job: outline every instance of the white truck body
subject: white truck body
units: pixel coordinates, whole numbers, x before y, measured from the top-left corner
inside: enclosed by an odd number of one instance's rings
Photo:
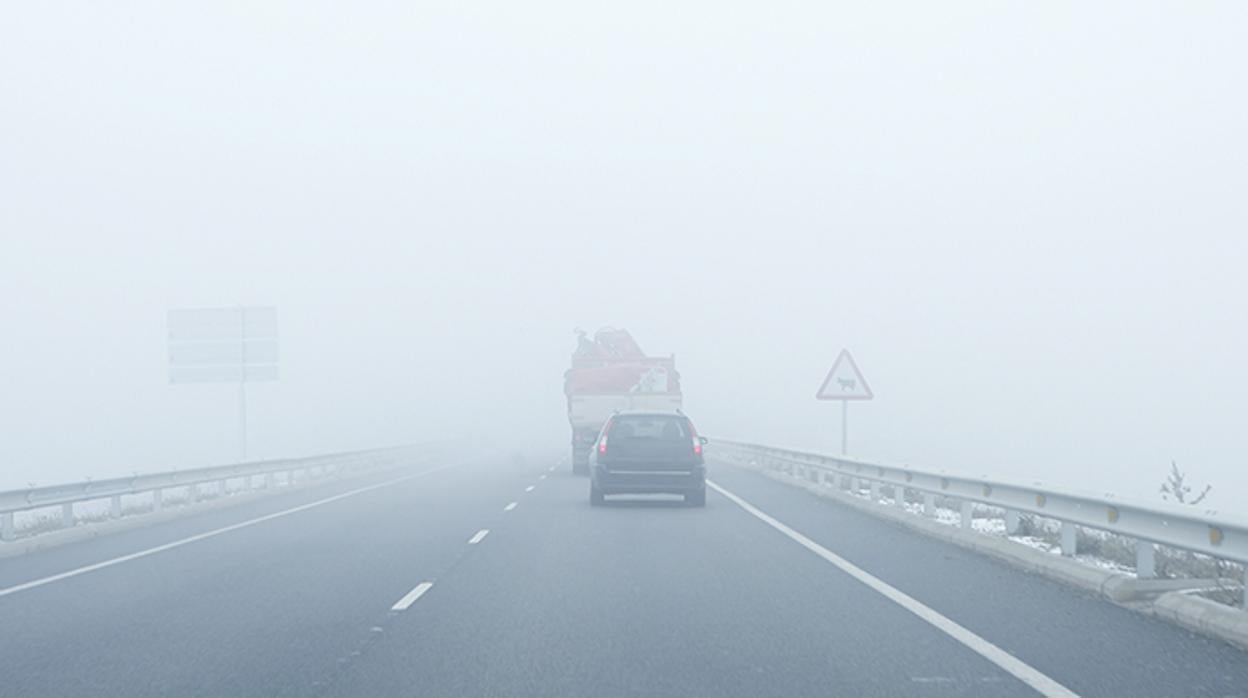
[[[628,393],[626,394],[579,395],[571,396],[569,400],[569,421],[574,429],[593,429],[596,433],[614,412],[627,410],[634,411],[649,411],[672,412],[682,407],[682,396],[678,393]]]

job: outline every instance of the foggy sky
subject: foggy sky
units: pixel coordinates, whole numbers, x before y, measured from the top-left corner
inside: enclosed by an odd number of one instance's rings
[[[650,354],[676,354],[689,412],[704,434],[831,451],[838,445],[839,407],[812,398],[839,349],[850,347],[877,397],[850,407],[851,451],[858,456],[1153,497],[1171,459],[1216,488],[1211,502],[1235,509],[1248,491],[1244,418],[1248,110],[1243,3],[562,3],[272,3],[9,3],[0,14],[0,307],[5,340],[0,346],[0,488],[230,461],[236,451],[236,392],[228,386],[169,386],[164,314],[171,308],[250,304],[279,307],[282,381],[252,388],[252,455],[274,457],[463,436],[562,453],[568,437],[561,386],[576,327],[625,326]]]

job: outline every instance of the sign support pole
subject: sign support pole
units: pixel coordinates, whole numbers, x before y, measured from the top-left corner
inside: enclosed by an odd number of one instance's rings
[[[240,463],[245,463],[247,460],[247,412],[245,380],[239,382],[239,403],[240,425]]]
[[[847,416],[848,404],[849,400],[841,400],[842,404],[841,455],[847,455],[847,443],[848,439],[847,435],[848,423]]]

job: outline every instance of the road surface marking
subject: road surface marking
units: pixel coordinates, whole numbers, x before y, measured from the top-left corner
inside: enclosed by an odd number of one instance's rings
[[[531,485],[525,488],[525,492],[530,492],[534,490],[535,486],[536,485]]]
[[[355,489],[288,509],[212,530],[122,556],[95,563],[46,577],[5,588],[0,588],[0,597],[6,596],[145,557],[261,523],[325,505],[343,499],[458,466],[454,465],[445,465],[418,473]]]
[[[504,511],[510,511],[517,507],[518,502],[517,502],[512,501],[514,502],[512,502],[505,506]]]
[[[539,480],[544,480],[548,477],[547,476],[546,474],[542,474],[539,478]]]
[[[556,469],[556,466],[552,465],[548,470],[552,472]]]
[[[920,618],[1025,683],[1044,696],[1052,697],[1077,698],[1076,694],[1054,680],[948,618],[846,560],[715,483],[708,480],[707,485],[749,513],[882,595]]]
[[[432,587],[434,583],[425,581],[419,584],[392,606],[391,611],[405,611]]]
[[[469,539],[468,544],[473,545],[480,543],[489,533],[489,529],[481,529],[473,536]]]

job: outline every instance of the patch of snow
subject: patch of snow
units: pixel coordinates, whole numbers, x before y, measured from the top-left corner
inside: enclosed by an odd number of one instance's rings
[[[1005,520],[998,518],[974,518],[972,521],[972,529],[980,533],[1001,537],[1006,536],[1006,531]]]
[[[1060,546],[1054,544],[1044,539],[1031,536],[1008,536],[1009,540],[1049,553],[1060,555]]]

